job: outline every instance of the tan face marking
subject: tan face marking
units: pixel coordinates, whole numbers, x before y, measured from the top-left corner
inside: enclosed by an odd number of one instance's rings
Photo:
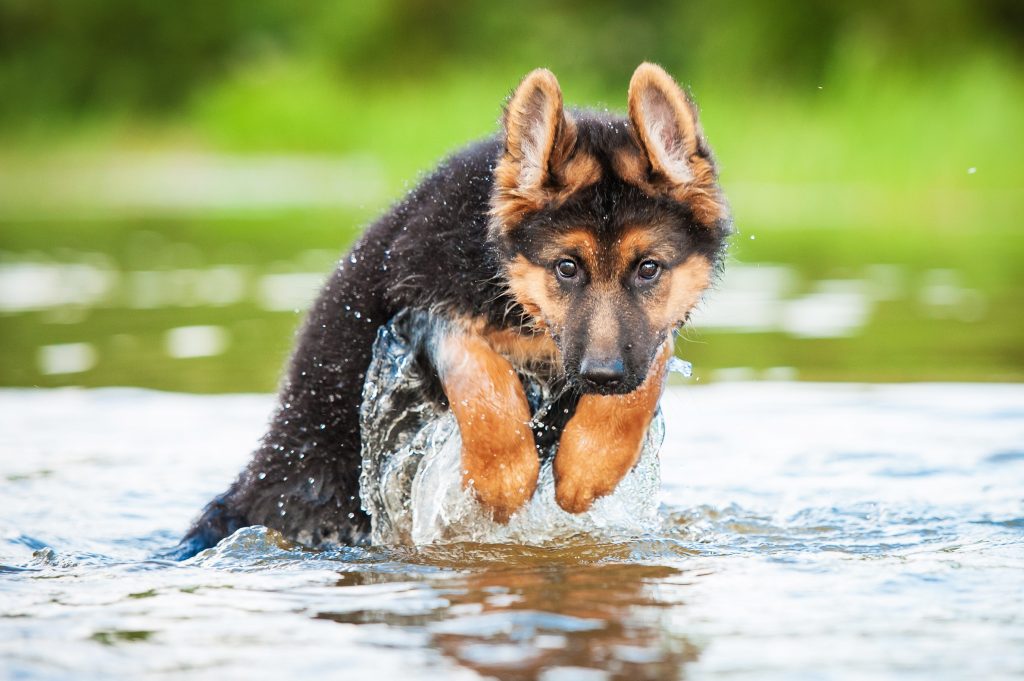
[[[621,320],[621,309],[614,291],[614,286],[603,282],[595,292],[588,325],[588,352],[596,357],[615,357],[618,353],[617,345]]]
[[[566,257],[572,257],[580,260],[588,272],[595,273],[602,263],[602,250],[593,234],[586,230],[581,229],[567,232],[552,239],[550,244],[542,249],[541,253],[544,258],[554,261]]]
[[[639,260],[649,258],[659,262],[671,261],[676,254],[665,234],[668,226],[655,225],[630,228],[606,252],[589,231],[576,230],[560,235],[540,252],[542,258],[553,262],[572,253],[592,277],[588,285],[596,302],[591,314],[596,318],[592,328],[608,330],[609,339],[617,328],[612,302],[621,280],[630,273]],[[682,263],[661,273],[660,279],[651,286],[652,297],[643,306],[653,328],[667,330],[682,322],[711,282],[713,267],[707,258],[694,254]],[[564,325],[569,312],[561,296],[553,273],[546,267],[532,263],[520,254],[508,268],[510,288],[515,299],[543,326],[552,325],[557,332]],[[595,317],[608,317],[603,324]]]
[[[659,262],[665,262],[673,260],[677,255],[675,249],[671,244],[670,233],[673,228],[668,225],[648,225],[636,226],[626,229],[621,237],[616,241],[614,254],[618,272],[622,274],[633,267],[642,259],[652,259]]]
[[[508,267],[508,277],[511,291],[516,299],[531,315],[543,323],[560,326],[564,320],[566,312],[558,298],[558,292],[552,269],[536,264],[519,254]],[[595,238],[590,232],[583,230],[575,230],[558,236],[545,245],[539,254],[542,259],[554,262],[572,253],[583,261],[583,265],[590,270],[597,263],[599,255],[599,247]]]
[[[666,330],[684,321],[687,315],[697,303],[705,290],[710,286],[713,269],[711,263],[704,257],[694,254],[678,266],[662,273],[663,282],[659,297],[645,308],[652,328]]]
[[[508,275],[509,287],[515,299],[542,328],[552,325],[558,328],[564,324],[565,312],[564,307],[558,304],[551,292],[551,274],[548,269],[532,263],[523,256],[519,254],[508,267]]]

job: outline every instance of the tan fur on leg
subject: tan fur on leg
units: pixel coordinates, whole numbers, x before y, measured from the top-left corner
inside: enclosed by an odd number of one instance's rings
[[[560,507],[573,514],[588,511],[595,499],[610,494],[635,464],[640,454],[643,441],[664,388],[668,360],[671,356],[673,346],[670,340],[662,345],[645,381],[636,391],[623,395],[608,395],[588,394],[581,397],[575,413],[563,432],[554,464],[556,499]]]
[[[462,444],[463,485],[467,487],[471,485],[478,500],[492,512],[495,519],[503,523],[532,496],[536,486],[539,467],[538,457],[529,423],[531,416],[523,388],[511,364],[478,335],[470,331],[451,334],[441,339],[438,350],[438,366],[445,392],[460,429]]]

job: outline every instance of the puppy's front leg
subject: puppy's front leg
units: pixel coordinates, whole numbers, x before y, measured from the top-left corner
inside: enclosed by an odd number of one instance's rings
[[[438,339],[435,351],[435,362],[447,397],[458,424],[462,441],[463,486],[471,485],[478,500],[491,510],[495,519],[503,523],[532,496],[537,483],[539,460],[529,423],[531,415],[522,385],[511,364],[493,349],[487,341],[471,331],[449,329]]]
[[[650,368],[645,382],[634,391],[623,395],[606,395],[588,394],[581,397],[574,415],[563,431],[554,463],[556,486],[556,500],[560,507],[571,513],[580,513],[589,510],[595,499],[610,494],[637,462],[645,436],[664,388],[668,359],[672,356],[673,345],[670,339],[661,347]]]

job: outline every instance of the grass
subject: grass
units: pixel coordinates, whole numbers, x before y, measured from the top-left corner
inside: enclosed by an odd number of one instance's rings
[[[920,71],[879,64],[856,52],[832,66],[819,85],[805,89],[717,81],[710,73],[689,82],[702,110],[702,121],[720,161],[725,183],[735,187],[737,210],[757,226],[798,221],[828,224],[839,217],[829,188],[841,188],[872,197],[869,206],[907,221],[944,219],[950,210],[930,211],[902,200],[980,193],[1000,204],[998,217],[1008,220],[1021,205],[1015,197],[1023,167],[1017,150],[1024,146],[1024,80],[1012,59],[979,53],[951,68]],[[20,156],[70,148],[101,153],[106,150],[195,147],[237,153],[309,153],[372,157],[383,165],[392,196],[453,149],[496,130],[504,98],[529,66],[509,64],[434,73],[429,79],[376,81],[343,74],[319,61],[279,58],[247,63],[227,77],[195,93],[186,109],[166,118],[142,120],[109,115],[84,120],[58,118],[0,130],[0,163],[17,161]],[[570,71],[561,78],[567,103],[624,111],[626,88],[610,90]],[[815,187],[823,190],[821,202],[811,193],[794,202],[789,192],[772,201],[775,188]]]

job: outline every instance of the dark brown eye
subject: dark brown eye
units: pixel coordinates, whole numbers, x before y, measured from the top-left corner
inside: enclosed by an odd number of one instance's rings
[[[566,279],[570,279],[576,276],[578,269],[577,265],[572,259],[563,259],[558,262],[555,269],[559,277]]]
[[[638,271],[638,275],[641,279],[649,281],[657,277],[660,271],[660,266],[655,262],[651,260],[646,260],[640,264]]]

